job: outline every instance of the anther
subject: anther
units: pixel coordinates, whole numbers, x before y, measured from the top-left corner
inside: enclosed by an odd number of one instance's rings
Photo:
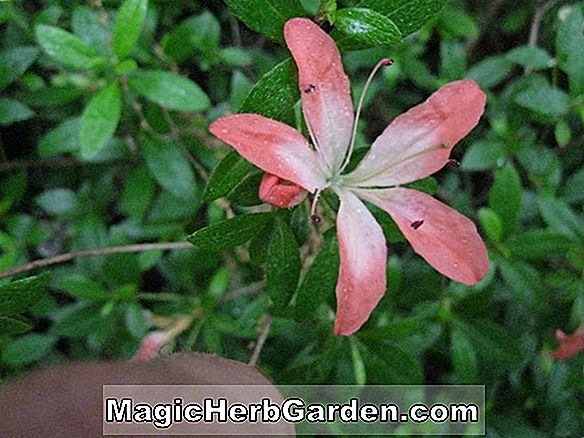
[[[311,221],[316,224],[320,223],[322,220],[322,218],[318,215],[315,214],[311,215]]]
[[[415,230],[419,229],[424,223],[424,220],[418,220],[411,223],[411,227]]]
[[[393,59],[389,58],[385,58],[381,60],[380,63],[381,66],[389,66],[393,65],[394,61]]]
[[[458,160],[454,159],[450,159],[446,162],[446,166],[449,167],[455,167],[455,168],[460,166],[460,162]]]
[[[313,84],[309,84],[308,86],[303,89],[304,93],[308,94],[312,93],[316,90],[316,86]]]
[[[442,142],[441,146],[445,148],[449,148],[453,145],[452,144],[451,142],[447,140],[447,141]]]

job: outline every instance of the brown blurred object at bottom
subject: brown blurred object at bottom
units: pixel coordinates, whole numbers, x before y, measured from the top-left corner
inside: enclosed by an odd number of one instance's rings
[[[210,355],[181,353],[147,362],[91,363],[80,363],[34,372],[13,382],[0,386],[0,435],[7,438],[94,437],[102,436],[103,407],[102,403],[102,385],[226,385],[225,396],[229,399],[230,385],[274,385],[253,367],[245,364]],[[292,425],[285,423],[272,424],[271,432],[280,436],[295,436]],[[281,403],[282,397],[274,386],[272,401]],[[254,425],[248,423],[246,433],[253,433]],[[220,435],[222,426],[218,423],[216,432]],[[248,400],[251,404],[259,400]]]

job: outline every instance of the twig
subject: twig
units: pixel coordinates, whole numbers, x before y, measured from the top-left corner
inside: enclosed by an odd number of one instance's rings
[[[536,7],[530,29],[528,44],[531,46],[536,46],[538,42],[539,34],[541,23],[546,12],[554,6],[560,0],[552,0],[547,2],[542,2]]]
[[[269,334],[273,321],[271,316],[267,315],[264,320],[262,328],[258,339],[255,345],[252,355],[248,364],[249,366],[254,367],[256,366],[260,355]]]
[[[240,296],[248,295],[252,295],[260,292],[264,289],[266,285],[266,281],[258,281],[260,282],[253,283],[243,287],[230,291],[223,295],[220,301],[222,303],[224,303],[234,299]]]
[[[131,161],[137,159],[137,157],[133,157],[129,156],[129,157],[113,160],[100,162],[86,162],[70,157],[59,157],[48,159],[26,159],[6,161],[0,163],[0,173],[3,173],[15,170],[22,170],[31,168],[48,167],[86,166],[87,165],[109,165],[121,162]]]
[[[6,270],[0,273],[0,280],[17,274],[31,271],[38,268],[64,263],[77,258],[101,256],[125,253],[132,253],[159,250],[185,249],[192,248],[191,244],[187,242],[170,242],[166,243],[149,243],[124,246],[111,247],[80,251],[63,254],[53,257],[36,260],[27,264]]]

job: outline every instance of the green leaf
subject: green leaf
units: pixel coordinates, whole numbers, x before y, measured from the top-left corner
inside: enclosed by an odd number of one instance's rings
[[[368,380],[368,384],[421,384],[423,380],[423,372],[421,363],[412,353],[401,348],[398,343],[377,341],[364,344],[360,344],[360,349],[367,373]]]
[[[495,173],[495,180],[489,196],[489,206],[500,217],[503,227],[503,235],[508,236],[516,230],[519,224],[519,215],[521,206],[522,194],[521,181],[519,175],[512,164],[508,163],[505,167],[498,169]]]
[[[506,147],[505,143],[499,140],[480,140],[472,144],[466,152],[460,166],[465,170],[470,171],[480,171],[493,168],[502,163],[506,156]]]
[[[553,67],[554,62],[552,57],[544,49],[534,46],[525,45],[527,46],[523,46],[517,47],[506,54],[506,59],[514,63],[533,70],[540,70]]]
[[[563,201],[547,196],[541,196],[538,201],[539,212],[547,224],[552,228],[560,232],[570,239],[575,239],[580,240],[584,238],[584,220],[580,217]]]
[[[121,91],[117,82],[112,82],[99,92],[89,101],[82,114],[80,132],[80,150],[82,158],[87,160],[92,158],[101,150],[102,150],[111,139],[117,127],[121,115],[122,103]]]
[[[46,157],[79,151],[80,147],[79,132],[80,132],[81,122],[80,118],[75,117],[66,120],[43,136],[38,145],[38,152],[41,157]]]
[[[538,304],[546,299],[546,291],[543,286],[543,282],[539,273],[530,265],[522,261],[507,259],[501,259],[496,263],[505,282],[513,293],[513,297],[517,299],[530,308],[540,311],[544,309]]]
[[[2,360],[6,363],[13,366],[19,366],[29,364],[43,359],[48,353],[56,341],[57,340],[54,336],[37,334],[30,334],[21,337],[6,347],[2,353]]]
[[[72,274],[58,280],[58,287],[71,296],[81,300],[102,302],[103,301],[107,301],[111,299],[112,295],[106,291],[98,284],[86,276],[79,274]]]
[[[273,216],[269,213],[258,213],[254,214],[242,215],[229,219],[225,220],[198,230],[188,237],[188,241],[203,252],[222,252],[244,244],[256,236],[269,221]]]
[[[32,323],[25,318],[17,316],[0,316],[0,335],[10,335],[21,334],[30,331],[33,327]]]
[[[141,223],[149,208],[156,190],[155,183],[147,170],[143,167],[139,167],[129,174],[124,189],[120,203],[120,210],[130,218],[133,222],[137,224]]]
[[[180,150],[177,145],[172,142],[150,136],[143,135],[142,148],[148,167],[152,174],[159,184],[167,190],[174,196],[180,199],[189,200],[193,200],[196,190],[196,181],[194,172],[190,164]]]
[[[482,227],[490,241],[494,243],[498,243],[501,241],[503,234],[503,225],[501,220],[498,214],[494,211],[490,209],[486,208],[481,208],[478,213],[479,218]]]
[[[125,0],[121,6],[116,17],[115,25],[113,35],[113,47],[115,55],[121,59],[125,58],[132,50],[139,38],[145,21],[148,5],[148,0]]]
[[[148,331],[148,322],[146,319],[144,310],[139,304],[135,303],[130,303],[126,311],[125,318],[126,326],[131,334],[137,339],[141,339],[145,336]]]
[[[451,344],[451,355],[453,367],[457,377],[456,384],[471,384],[477,382],[478,364],[476,355],[473,344],[469,340],[462,330],[454,327],[451,332],[450,340]]]
[[[284,113],[293,107],[300,98],[300,92],[298,86],[298,72],[293,62],[290,58],[277,65],[260,79],[252,89],[239,110],[240,113],[256,113],[271,118],[277,119]]]
[[[512,73],[512,63],[503,57],[501,56],[494,56],[492,57],[486,58],[475,65],[469,70],[466,76],[471,79],[475,80],[481,88],[491,88],[497,85],[506,79]]]
[[[157,70],[142,70],[133,73],[130,77],[129,84],[133,91],[155,103],[165,108],[181,111],[202,111],[210,107],[210,100],[201,88],[195,83],[189,79],[169,72]]]
[[[72,23],[72,27],[74,34],[78,37],[89,47],[93,48],[100,56],[107,57],[111,57],[112,52],[111,43],[112,38],[109,20],[104,20],[104,12],[87,6],[77,6],[73,12]]]
[[[519,93],[515,98],[515,102],[519,105],[540,115],[558,118],[568,113],[570,104],[569,97],[564,91],[558,88],[547,85],[545,86],[533,86]]]
[[[556,38],[556,48],[559,66],[568,76],[570,84],[570,89],[573,95],[578,95],[584,93],[584,35],[582,31],[584,20],[581,8],[578,4],[574,4],[567,9],[568,13],[560,22]]]
[[[325,241],[322,248],[311,265],[298,290],[295,307],[296,317],[300,319],[309,318],[315,314],[321,304],[330,296],[334,296],[334,293],[337,281],[340,261],[337,238],[333,236]]]
[[[43,297],[47,285],[48,275],[41,275],[39,276],[29,277],[24,279],[1,285],[0,286],[0,315],[12,316],[24,312],[28,310]]]
[[[384,15],[396,24],[404,37],[418,30],[438,14],[446,3],[446,0],[363,0],[357,4],[357,8],[365,8],[370,9]]]
[[[57,216],[70,213],[77,207],[77,201],[75,193],[70,189],[56,188],[58,189],[47,190],[35,199],[35,202],[40,206],[48,213]]]
[[[261,172],[252,172],[243,179],[239,185],[229,194],[228,198],[233,204],[244,207],[249,207],[259,205],[263,203],[259,198],[259,187],[264,174]]]
[[[301,266],[298,244],[293,233],[284,221],[277,220],[273,231],[268,249],[268,254],[266,271],[267,279],[267,286],[270,297],[277,309],[283,309],[289,302],[293,294],[297,287]]]
[[[402,36],[400,31],[396,24],[384,15],[370,9],[360,8],[345,8],[338,11],[335,15],[335,28],[355,41],[361,43],[366,47],[372,47],[382,45],[390,45],[401,41]]]
[[[25,72],[36,59],[39,53],[38,49],[34,47],[18,47],[0,52],[0,92],[2,90]]]
[[[584,168],[582,168],[570,176],[566,181],[561,192],[561,196],[563,200],[569,203],[578,202],[584,200]]]
[[[554,134],[557,142],[559,146],[563,147],[567,146],[571,139],[572,134],[571,129],[569,124],[566,120],[562,119],[557,122],[557,123],[554,129]]]
[[[523,258],[528,260],[535,259],[545,259],[551,256],[566,253],[573,244],[569,238],[561,232],[553,229],[533,229],[514,237],[507,242],[506,246],[515,257]]]
[[[34,116],[35,113],[27,106],[23,104],[18,101],[11,99],[0,98],[0,125],[10,125],[10,124],[26,120]]]
[[[285,22],[292,18],[304,15],[304,11],[300,2],[296,0],[279,1],[275,2],[270,0],[225,0],[232,12],[250,28],[255,31],[264,35],[273,41],[283,43],[283,29]]]
[[[70,33],[62,29],[52,26],[42,25],[38,25],[35,30],[36,37],[39,43],[46,53],[68,67],[84,69],[89,69],[95,66],[103,60],[97,56],[93,49],[85,44],[82,40]]]
[[[214,169],[209,178],[204,194],[204,198],[205,202],[211,202],[219,198],[227,196],[236,186],[240,184],[243,179],[253,167],[249,162],[242,157],[236,152],[232,150],[228,153]]]
[[[184,61],[194,53],[199,52],[207,54],[211,54],[218,48],[220,43],[221,29],[220,24],[215,16],[210,11],[205,11],[198,16],[189,18],[180,23],[179,25],[163,38],[162,45],[166,53],[178,62]]]

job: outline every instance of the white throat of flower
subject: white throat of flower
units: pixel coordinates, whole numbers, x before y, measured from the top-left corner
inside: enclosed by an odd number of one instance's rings
[[[378,62],[372,70],[364,86],[359,99],[355,117],[349,145],[342,164],[338,170],[331,177],[327,182],[328,185],[315,191],[311,207],[311,218],[313,222],[317,223],[321,221],[321,217],[317,213],[317,205],[322,193],[326,188],[331,187],[341,189],[342,183],[341,175],[350,162],[354,149],[357,134],[358,124],[367,91],[372,82],[377,72],[384,66],[391,66],[394,61],[389,58],[384,58]],[[308,131],[314,145],[317,146],[316,138],[307,120]]]

